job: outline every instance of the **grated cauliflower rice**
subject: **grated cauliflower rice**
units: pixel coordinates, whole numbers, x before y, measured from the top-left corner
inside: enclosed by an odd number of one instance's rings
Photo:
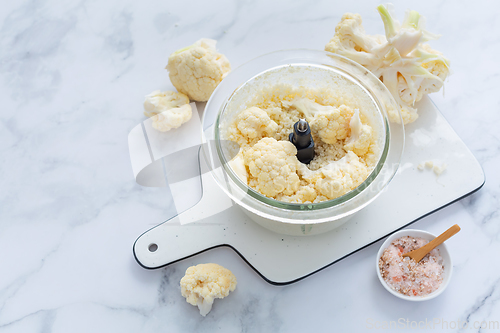
[[[283,84],[276,84],[272,89],[263,89],[255,95],[245,110],[236,115],[228,127],[225,135],[228,140],[238,143],[240,150],[236,156],[230,163],[231,167],[246,184],[263,195],[280,201],[294,203],[315,203],[330,200],[343,195],[356,188],[366,179],[377,163],[381,144],[378,138],[378,128],[371,123],[372,116],[378,112],[374,104],[369,99],[357,97],[347,83],[346,94],[332,93],[324,89],[309,89]],[[288,136],[293,130],[293,126],[300,118],[304,118],[309,122],[315,145],[315,158],[307,165],[300,163],[296,157],[296,149],[289,141]],[[282,184],[284,179],[292,183]]]

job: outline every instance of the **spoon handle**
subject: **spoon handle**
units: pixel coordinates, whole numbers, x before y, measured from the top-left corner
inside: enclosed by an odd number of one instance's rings
[[[462,229],[456,224],[455,224],[437,237],[425,245],[418,249],[414,251],[414,253],[411,257],[418,262],[428,253],[436,247],[457,233]],[[409,253],[402,255],[405,256],[409,254]]]

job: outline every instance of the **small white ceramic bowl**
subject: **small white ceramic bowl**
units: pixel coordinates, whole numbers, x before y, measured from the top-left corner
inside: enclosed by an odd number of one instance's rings
[[[395,296],[402,299],[410,301],[424,301],[432,299],[441,294],[446,288],[450,281],[453,269],[453,265],[451,257],[447,248],[444,243],[437,247],[443,259],[444,273],[443,280],[439,288],[430,294],[423,296],[406,296],[392,289],[384,280],[381,275],[378,263],[384,250],[396,239],[404,236],[417,237],[430,241],[437,236],[425,231],[412,229],[405,229],[394,233],[387,238],[378,251],[376,259],[376,267],[377,275],[381,283],[385,288],[388,291]]]

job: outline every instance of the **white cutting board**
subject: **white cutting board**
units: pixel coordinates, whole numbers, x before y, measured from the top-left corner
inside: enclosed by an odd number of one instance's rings
[[[425,97],[418,104],[420,119],[405,128],[406,141],[400,169],[387,189],[371,204],[338,229],[316,236],[293,237],[274,233],[254,223],[236,206],[229,199],[216,184],[209,172],[202,175],[203,197],[196,206],[183,215],[182,222],[199,220],[195,223],[181,225],[177,216],[142,234],[133,245],[134,256],[140,265],[149,269],[159,268],[218,246],[230,246],[258,273],[268,282],[274,284],[286,284],[295,282],[332,264],[431,213],[436,211],[480,189],[484,183],[484,174],[479,163],[447,122],[429,98]],[[431,161],[440,166],[446,162],[447,168],[439,177],[430,169],[418,170],[417,166],[424,161]]]

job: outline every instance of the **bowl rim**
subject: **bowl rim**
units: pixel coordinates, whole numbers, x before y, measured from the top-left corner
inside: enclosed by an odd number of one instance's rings
[[[221,117],[234,95],[244,86],[242,85],[235,90],[228,99],[227,103],[218,113],[214,127],[215,135],[215,140],[218,144],[216,146],[219,159],[224,162],[221,163],[227,173],[233,182],[249,195],[265,205],[288,210],[301,211],[305,205],[313,211],[325,209],[343,204],[363,192],[377,177],[381,171],[389,153],[391,135],[390,131],[389,120],[381,113],[382,118],[381,120],[383,128],[384,139],[380,155],[374,167],[364,181],[355,188],[338,197],[324,201],[313,203],[295,203],[280,201],[276,199],[267,197],[241,181],[232,168],[227,160],[222,148],[220,142],[224,141],[220,132]],[[293,65],[298,65],[305,68],[320,68],[326,66],[318,66],[318,64],[284,64],[270,69],[257,75],[258,76],[275,71],[277,72],[282,69],[291,67]],[[372,98],[373,98],[369,91],[364,91]],[[377,109],[380,109],[374,99],[374,103]],[[255,78],[251,78],[247,83]],[[362,89],[367,90],[364,86]],[[346,74],[343,74],[344,79]]]
[[[440,295],[447,287],[451,279],[453,271],[453,262],[452,257],[445,243],[440,244],[438,247],[444,260],[447,260],[443,257],[449,258],[449,262],[447,262],[443,271],[447,273],[445,278],[437,290],[427,295],[421,296],[410,296],[404,295],[392,289],[384,280],[381,275],[379,267],[379,260],[383,252],[390,244],[394,240],[403,236],[408,236],[421,237],[418,235],[426,235],[434,238],[437,236],[430,232],[417,229],[403,229],[390,234],[382,244],[377,252],[375,263],[378,278],[381,283],[388,292],[397,297],[404,300],[417,302],[430,300]]]

